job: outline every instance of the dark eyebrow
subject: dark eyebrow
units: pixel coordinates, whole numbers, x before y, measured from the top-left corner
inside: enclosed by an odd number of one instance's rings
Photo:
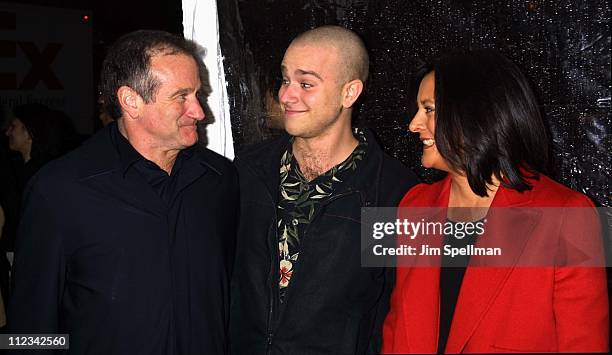
[[[299,69],[297,69],[296,72],[297,75],[311,75],[317,78],[322,81],[323,81],[323,79],[317,72]],[[287,71],[287,69],[285,65],[281,64],[281,71],[284,75]]]
[[[422,100],[419,102],[423,105],[430,103],[428,104],[430,104],[434,103],[434,100],[429,98]]]
[[[175,97],[183,95],[186,95],[193,91],[193,89],[189,88],[183,88],[177,90],[170,95],[170,97]]]
[[[298,70],[295,71],[300,75],[311,75],[317,78],[322,81],[323,81],[323,78],[317,73],[313,71],[310,71],[298,69]]]

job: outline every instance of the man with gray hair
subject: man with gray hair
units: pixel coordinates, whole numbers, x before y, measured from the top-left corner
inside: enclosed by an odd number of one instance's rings
[[[286,135],[239,154],[235,161],[239,173],[241,189],[241,213],[238,237],[235,270],[232,280],[232,296],[230,330],[231,351],[236,354],[357,354],[376,353],[380,350],[382,322],[386,314],[394,277],[393,269],[360,267],[360,207],[396,207],[403,194],[418,181],[414,174],[382,151],[369,131],[352,127],[353,108],[364,89],[368,74],[368,56],[364,44],[354,32],[338,26],[323,26],[304,33],[294,39],[286,51],[281,65],[282,83],[278,95],[283,114]]]
[[[123,36],[111,47],[103,64],[101,79],[102,102],[116,121],[107,126],[76,150],[44,167],[34,178],[25,194],[25,208],[16,243],[14,289],[9,307],[8,328],[11,333],[70,334],[68,354],[174,354],[224,354],[227,349],[226,334],[229,317],[229,284],[234,252],[238,197],[237,173],[229,161],[198,144],[197,123],[205,119],[200,99],[202,65],[194,43],[162,31],[136,31]]]

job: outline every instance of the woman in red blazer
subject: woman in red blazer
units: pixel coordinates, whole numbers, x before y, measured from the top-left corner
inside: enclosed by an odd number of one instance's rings
[[[520,207],[523,212],[538,207],[585,207],[584,219],[569,221],[567,215],[552,219],[533,213],[514,223],[507,237],[516,248],[516,259],[507,259],[502,267],[474,267],[473,262],[465,267],[398,267],[397,282],[391,300],[391,308],[384,324],[382,353],[437,353],[550,352],[608,352],[609,324],[607,285],[603,263],[589,267],[556,264],[527,267],[519,264],[526,254],[557,255],[558,241],[572,236],[559,236],[570,223],[574,223],[573,233],[586,226],[597,227],[598,221],[590,200],[539,173],[546,165],[547,151],[545,130],[538,107],[527,81],[516,65],[498,53],[488,50],[453,53],[439,59],[427,71],[420,84],[417,100],[418,111],[409,125],[410,132],[418,133],[423,145],[422,166],[449,172],[445,179],[431,185],[421,184],[408,191],[399,207],[476,207],[490,215],[491,207]],[[582,237],[602,250],[601,238],[598,233],[584,233]],[[538,250],[536,238],[555,241],[550,249]]]

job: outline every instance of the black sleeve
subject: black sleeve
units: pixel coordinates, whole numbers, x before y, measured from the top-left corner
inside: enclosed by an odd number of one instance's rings
[[[231,173],[230,194],[229,192],[227,203],[230,203],[232,213],[228,220],[228,228],[230,240],[228,251],[229,251],[227,258],[230,278],[233,273],[233,269],[235,260],[235,256],[237,237],[240,215],[240,187],[238,174],[236,168],[232,165]]]
[[[395,268],[388,267],[384,269],[384,286],[380,301],[378,302],[374,322],[374,330],[368,349],[368,354],[379,354],[382,347],[382,343],[383,337],[382,330],[385,318],[389,311],[390,307],[390,297],[395,285]]]
[[[383,197],[379,207],[397,207],[399,203],[408,190],[420,182],[417,176],[412,170],[405,167],[397,161],[389,159],[385,163],[380,182]],[[386,267],[384,270],[384,286],[380,301],[377,306],[374,325],[374,331],[368,349],[368,354],[379,354],[382,347],[382,330],[384,322],[390,308],[390,298],[395,285],[395,281],[396,271],[395,267]],[[390,264],[395,265],[394,261]]]
[[[36,176],[25,191],[23,215],[20,223],[16,242],[16,246],[12,285],[13,289],[8,311],[7,327],[10,333],[59,333],[59,310],[64,287],[66,264],[62,240],[62,231],[56,214],[61,210],[60,206],[53,206],[50,202]]]

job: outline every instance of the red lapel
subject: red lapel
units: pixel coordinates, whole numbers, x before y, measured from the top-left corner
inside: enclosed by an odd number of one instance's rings
[[[487,231],[478,241],[477,246],[482,247],[501,246],[504,263],[509,267],[484,267],[470,266],[474,264],[478,264],[478,257],[471,257],[470,265],[466,271],[457,303],[447,344],[445,351],[449,353],[461,353],[496,298],[499,294],[518,260],[533,229],[538,223],[540,216],[532,211],[514,208],[531,204],[531,191],[526,191],[522,193],[501,186],[492,201],[490,214],[487,218]],[[510,207],[501,213],[503,207]],[[503,215],[503,219],[495,216]]]

